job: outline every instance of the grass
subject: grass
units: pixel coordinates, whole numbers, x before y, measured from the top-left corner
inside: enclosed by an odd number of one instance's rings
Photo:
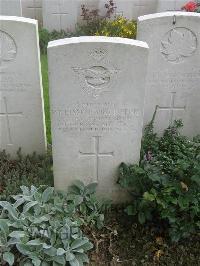
[[[49,94],[49,88],[48,71],[48,66],[47,55],[42,54],[41,57],[41,65],[42,71],[43,87],[44,101],[45,113],[46,127],[46,131],[47,139],[48,143],[51,143],[51,128],[50,111]]]

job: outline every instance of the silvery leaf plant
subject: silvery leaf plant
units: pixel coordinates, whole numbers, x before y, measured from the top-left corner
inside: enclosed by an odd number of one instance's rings
[[[12,197],[14,202],[0,201],[0,265],[40,266],[58,266],[62,265],[81,266],[88,262],[87,252],[94,246],[84,234],[79,227],[84,224],[84,214],[89,216],[89,222],[93,221],[96,219],[99,223],[103,221],[103,215],[100,213],[98,204],[93,195],[95,190],[95,185],[84,186],[83,182],[78,182],[71,188],[72,192],[65,195],[55,192],[53,187],[41,187],[37,188],[34,186],[29,187],[21,186],[22,193]]]

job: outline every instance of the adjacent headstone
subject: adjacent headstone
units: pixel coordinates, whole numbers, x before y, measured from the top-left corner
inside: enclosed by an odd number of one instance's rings
[[[34,19],[38,20],[39,25],[42,26],[43,21],[42,14],[42,0],[21,0],[22,2],[22,13],[23,17],[31,18]]]
[[[78,38],[72,38],[49,42],[48,51],[51,108],[52,132],[55,187],[60,190],[66,189],[75,179],[79,179],[87,183],[94,182],[98,182],[98,194],[105,197],[110,198],[115,202],[124,200],[123,193],[119,193],[120,190],[117,184],[118,167],[121,162],[131,163],[138,162],[140,155],[140,148],[142,132],[145,78],[148,51],[148,47],[146,43],[128,39],[103,37],[82,37]]]
[[[78,2],[75,0],[50,0],[52,1],[47,0],[43,0],[43,27],[50,31],[56,30],[59,31],[63,30],[69,32],[67,31],[72,31],[74,30],[78,20]]]
[[[0,15],[11,16],[22,16],[22,11],[21,0],[0,0]]]
[[[35,151],[39,154],[45,153],[46,147],[44,124],[43,104],[39,54],[38,36],[37,27],[37,21],[18,17],[0,16],[0,150],[6,149],[5,150],[12,155],[16,155],[17,150],[21,147],[24,154],[30,154]]]
[[[137,19],[139,16],[156,12],[157,4],[157,0],[115,0],[114,3],[116,8],[115,9],[114,16],[123,16],[127,18],[128,19]],[[102,15],[103,14],[104,15],[106,13],[105,4],[109,4],[107,0],[99,0],[99,9]]]
[[[183,133],[189,136],[193,136],[200,133],[200,125],[199,121],[200,115],[200,90],[199,86],[200,82],[200,49],[199,45],[200,41],[200,14],[183,12],[168,12],[144,16],[139,18],[138,23],[138,39],[145,41],[149,44],[150,49],[147,78],[144,121],[146,125],[150,121],[157,106],[157,111],[155,119],[155,128],[158,133],[162,133],[164,129],[170,125],[176,119],[182,119],[184,123]]]
[[[189,1],[187,0],[158,0],[157,8],[157,12],[175,11],[181,11],[181,8]]]

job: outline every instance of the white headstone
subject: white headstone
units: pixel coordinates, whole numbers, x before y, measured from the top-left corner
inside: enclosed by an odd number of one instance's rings
[[[40,70],[37,22],[34,20],[17,17],[12,17],[0,16],[0,150],[4,149],[12,155],[15,155],[17,150],[21,147],[23,153],[28,154],[35,152],[39,154],[45,153],[46,147],[44,124],[43,104],[42,93],[41,75]]]
[[[148,47],[146,43],[128,39],[103,37],[82,37],[78,38],[71,38],[50,42],[48,49],[52,127],[53,152],[54,164],[55,187],[60,190],[65,189],[74,179],[79,179],[87,183],[94,182],[98,182],[98,194],[105,197],[113,199],[114,202],[123,201],[123,194],[119,193],[120,188],[116,185],[118,168],[121,162],[131,163],[138,162],[140,155],[140,150],[143,121],[143,113],[145,78],[148,51]]]
[[[34,19],[38,20],[39,25],[41,26],[43,21],[42,14],[42,0],[21,0],[22,2],[22,13],[23,17],[31,18]]]
[[[138,17],[139,16],[156,12],[157,2],[157,0],[114,0],[114,1],[116,8],[114,14],[114,16],[118,15],[126,17],[128,19],[137,19]],[[106,9],[105,8],[105,4],[109,3],[108,2],[107,0],[99,0],[99,8],[101,12],[101,14],[105,14]]]
[[[139,18],[138,27],[138,39],[145,41],[149,44],[150,50],[147,79],[145,106],[145,113],[144,120],[146,125],[150,121],[157,105],[157,111],[155,119],[155,128],[158,133],[162,133],[164,129],[176,119],[182,119],[184,123],[184,128],[183,133],[189,136],[193,136],[200,133],[200,95],[199,91],[200,77],[200,49],[199,45],[200,41],[200,14],[183,12],[167,12],[157,14],[144,16]]]
[[[22,16],[22,11],[21,0],[0,0],[0,15],[11,16]]]
[[[190,1],[188,0],[158,0],[157,8],[157,12],[175,11],[181,11],[181,8],[188,2]]]
[[[52,1],[47,0],[43,0],[43,27],[50,31],[56,30],[59,31],[63,30],[66,31],[73,31],[75,28],[76,24],[78,20],[78,2],[75,0],[50,0]]]

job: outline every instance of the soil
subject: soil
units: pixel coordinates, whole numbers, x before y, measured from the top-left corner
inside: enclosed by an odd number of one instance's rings
[[[132,217],[126,215],[122,208],[114,208],[106,216],[106,220],[105,227],[100,230],[96,230],[87,228],[83,229],[90,239],[94,244],[94,248],[90,253],[90,266],[104,265],[105,266],[125,266],[138,265],[136,266],[145,265],[166,265],[175,266],[179,265],[192,266],[200,266],[200,234],[192,237],[191,239],[176,243],[171,243],[160,226],[153,224],[146,226],[142,226],[135,222]]]

